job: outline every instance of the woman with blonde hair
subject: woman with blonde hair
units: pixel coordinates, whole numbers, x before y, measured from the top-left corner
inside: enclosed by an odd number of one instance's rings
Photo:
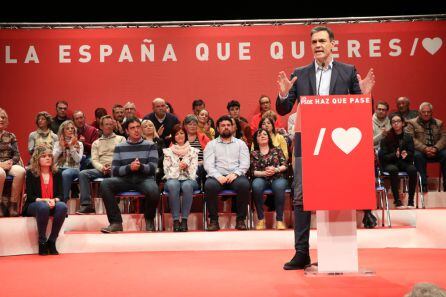
[[[164,175],[163,164],[163,154],[164,142],[162,138],[160,138],[152,121],[146,119],[141,122],[142,132],[142,137],[146,140],[147,140],[156,144],[158,149],[158,167],[157,171],[156,178],[157,183],[159,183]]]
[[[16,136],[12,133],[5,130],[9,124],[7,112],[4,109],[0,108],[0,217],[8,215],[11,216],[18,216],[18,206],[21,198],[25,176],[25,170],[21,163],[20,154],[18,148]],[[4,184],[7,175],[13,176],[11,192],[10,197],[3,197]]]
[[[78,141],[76,128],[72,120],[67,120],[60,125],[58,133],[58,140],[55,144],[53,151],[54,162],[62,171],[63,193],[63,200],[66,204],[68,200],[72,182],[78,177],[79,173],[80,165],[83,155],[83,150],[84,150],[82,142]]]
[[[56,242],[58,235],[63,224],[67,213],[67,205],[62,201],[62,174],[57,168],[54,161],[52,152],[49,147],[39,146],[34,151],[30,163],[30,167],[27,171],[26,176],[26,187],[27,199],[24,208],[24,215],[29,216],[34,216],[37,222],[39,249],[39,255],[57,255]],[[47,240],[46,231],[50,215],[54,217],[52,225],[51,234]]]
[[[37,130],[30,133],[28,141],[28,151],[32,156],[34,149],[38,146],[45,146],[53,148],[58,139],[57,135],[50,129],[52,121],[51,115],[45,111],[40,111],[36,116],[35,122],[37,126]]]

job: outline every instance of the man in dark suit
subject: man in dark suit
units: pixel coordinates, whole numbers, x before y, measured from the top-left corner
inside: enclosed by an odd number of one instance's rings
[[[276,110],[281,115],[285,115],[291,111],[295,102],[297,101],[297,119],[295,127],[295,148],[294,153],[295,161],[294,176],[295,192],[294,190],[295,246],[296,252],[291,261],[284,264],[284,270],[290,270],[303,269],[311,263],[309,252],[309,243],[311,212],[303,210],[302,179],[302,168],[300,134],[300,105],[299,107],[300,96],[316,95],[347,94],[370,94],[375,83],[373,69],[370,69],[366,77],[362,81],[354,66],[338,62],[333,60],[332,51],[335,44],[334,35],[332,31],[328,27],[320,26],[312,29],[311,34],[311,46],[315,61],[309,65],[295,69],[289,80],[283,71],[279,73],[277,82],[279,90],[279,95],[276,102]]]

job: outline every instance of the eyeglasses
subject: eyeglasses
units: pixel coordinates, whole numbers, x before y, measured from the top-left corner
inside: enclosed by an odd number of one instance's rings
[[[387,109],[385,108],[378,108],[375,110],[380,111],[387,111]]]
[[[393,120],[392,119],[391,124],[395,124],[400,123],[403,121],[401,120]]]

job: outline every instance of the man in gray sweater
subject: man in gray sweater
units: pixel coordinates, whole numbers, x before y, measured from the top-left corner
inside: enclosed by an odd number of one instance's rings
[[[142,132],[140,119],[131,117],[125,121],[124,125],[128,138],[126,142],[118,144],[115,148],[111,169],[112,177],[103,181],[100,186],[110,225],[102,229],[101,232],[107,233],[123,231],[122,218],[115,195],[124,191],[135,190],[142,193],[145,197],[145,209],[144,213],[147,231],[155,231],[154,219],[159,199],[159,190],[155,181],[155,177],[158,161],[158,152],[156,144],[148,142],[141,137]]]

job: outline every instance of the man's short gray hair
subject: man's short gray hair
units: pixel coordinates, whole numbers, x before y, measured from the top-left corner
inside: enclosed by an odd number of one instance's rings
[[[420,111],[424,108],[422,107],[428,106],[431,111],[433,110],[433,107],[431,103],[427,102],[422,102],[424,103],[421,103],[419,107],[419,111]]]

